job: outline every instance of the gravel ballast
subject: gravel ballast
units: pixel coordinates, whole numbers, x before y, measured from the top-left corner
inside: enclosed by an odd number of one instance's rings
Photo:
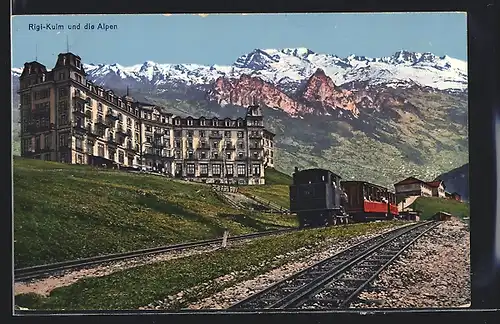
[[[423,236],[401,255],[397,261],[386,268],[370,286],[370,287],[360,294],[357,300],[350,305],[351,308],[420,308],[459,307],[470,306],[470,233],[466,224],[456,219],[443,223]]]

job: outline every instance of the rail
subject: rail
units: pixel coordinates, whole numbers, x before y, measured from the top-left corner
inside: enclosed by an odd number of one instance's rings
[[[36,266],[14,269],[14,278],[16,282],[20,281],[24,281],[41,277],[54,273],[67,270],[71,270],[104,263],[118,261],[162,253],[215,244],[221,244],[222,238],[198,241],[172,245],[158,247],[133,251],[122,253],[118,253],[86,258]],[[226,238],[228,242],[232,242],[246,239],[262,237],[284,233],[299,230],[296,228],[281,229],[235,236]]]
[[[439,224],[439,222],[432,221],[413,225],[409,225],[380,235],[357,244],[331,257],[303,270],[296,274],[279,282],[264,290],[230,307],[230,309],[240,311],[260,309],[325,309],[344,308],[388,265],[394,261],[403,251],[424,234]]]

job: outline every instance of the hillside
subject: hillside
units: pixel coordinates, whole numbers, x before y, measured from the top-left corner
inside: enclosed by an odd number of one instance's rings
[[[418,197],[415,201],[410,207],[414,210],[422,211],[421,219],[424,220],[428,219],[438,212],[442,211],[447,212],[459,218],[464,219],[464,217],[470,217],[470,211],[468,203],[460,202],[453,200],[446,199],[434,197]]]
[[[20,267],[138,249],[182,242],[220,237],[226,227],[234,235],[271,229],[281,226],[295,226],[295,219],[291,216],[253,213],[236,210],[223,203],[207,185],[177,181],[158,176],[136,174],[117,171],[96,170],[89,167],[18,158],[14,159],[14,210],[15,266]]]
[[[319,167],[329,169],[347,179],[361,179],[389,186],[411,174],[424,179],[432,178],[468,162],[467,94],[467,63],[447,56],[439,57],[430,53],[419,53],[400,51],[386,57],[372,58],[354,55],[344,58],[329,54],[317,53],[307,48],[256,49],[238,58],[229,66],[186,64],[164,64],[148,61],[128,67],[117,64],[85,64],[87,78],[98,84],[114,90],[118,94],[124,94],[128,85],[134,98],[148,101],[165,107],[172,113],[183,116],[242,116],[245,106],[253,102],[262,106],[265,117],[265,126],[276,134],[276,169],[290,175],[296,165],[300,168]],[[20,69],[13,69],[14,91],[16,91]],[[43,62],[49,69],[54,62]]]
[[[456,192],[460,194],[463,200],[468,201],[469,197],[469,163],[465,164],[465,165],[442,174],[435,179],[439,179],[443,180],[446,186],[446,190],[451,193]]]

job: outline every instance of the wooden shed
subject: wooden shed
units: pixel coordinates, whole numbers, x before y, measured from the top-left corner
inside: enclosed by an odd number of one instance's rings
[[[422,212],[413,210],[411,211],[403,211],[399,213],[401,219],[411,221],[420,221],[420,217],[421,213]]]
[[[441,211],[437,213],[432,217],[433,220],[437,220],[444,221],[451,220],[452,216],[451,214],[446,212]]]

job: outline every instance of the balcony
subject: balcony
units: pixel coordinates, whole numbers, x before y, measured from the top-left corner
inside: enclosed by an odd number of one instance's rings
[[[139,149],[139,145],[133,145],[132,143],[128,143],[124,146],[125,150],[126,150],[132,153],[134,153],[138,151]]]
[[[104,132],[99,132],[99,128],[94,125],[94,127],[91,127],[89,124],[86,128],[86,131],[88,136],[97,137],[102,137],[104,134]]]
[[[86,103],[86,98],[82,92],[77,92],[75,91],[73,95],[73,99],[80,101],[84,103]]]
[[[212,157],[211,156],[210,161],[223,161],[223,157],[222,156],[218,156],[216,157]]]
[[[108,145],[113,146],[115,146],[120,145],[120,144],[115,137],[111,136],[110,135],[107,139],[107,141]]]
[[[85,117],[85,109],[82,107],[73,106],[73,107],[72,111],[75,116],[78,116]]]
[[[210,139],[222,139],[223,137],[224,136],[220,133],[210,133],[209,136]]]
[[[87,133],[87,128],[84,123],[82,123],[74,122],[72,126],[73,126],[74,131],[78,133],[83,133],[83,134]]]
[[[105,118],[99,117],[98,117],[95,123],[96,126],[100,128],[109,128],[108,123],[103,119]]]
[[[155,148],[165,148],[166,146],[166,144],[164,143],[159,142],[155,141],[154,140],[151,144],[152,147]]]
[[[51,129],[49,125],[45,126],[37,125],[33,124],[27,126],[25,134],[26,133],[40,133],[50,131],[50,129]]]
[[[117,121],[120,118],[116,115],[111,113],[107,113],[106,115],[106,119],[113,122]]]
[[[203,144],[199,146],[198,145],[197,150],[203,151],[210,150],[210,146],[206,144],[204,146]]]
[[[122,127],[120,126],[116,128],[116,134],[122,137],[124,137],[128,136],[128,135],[127,131]]]

